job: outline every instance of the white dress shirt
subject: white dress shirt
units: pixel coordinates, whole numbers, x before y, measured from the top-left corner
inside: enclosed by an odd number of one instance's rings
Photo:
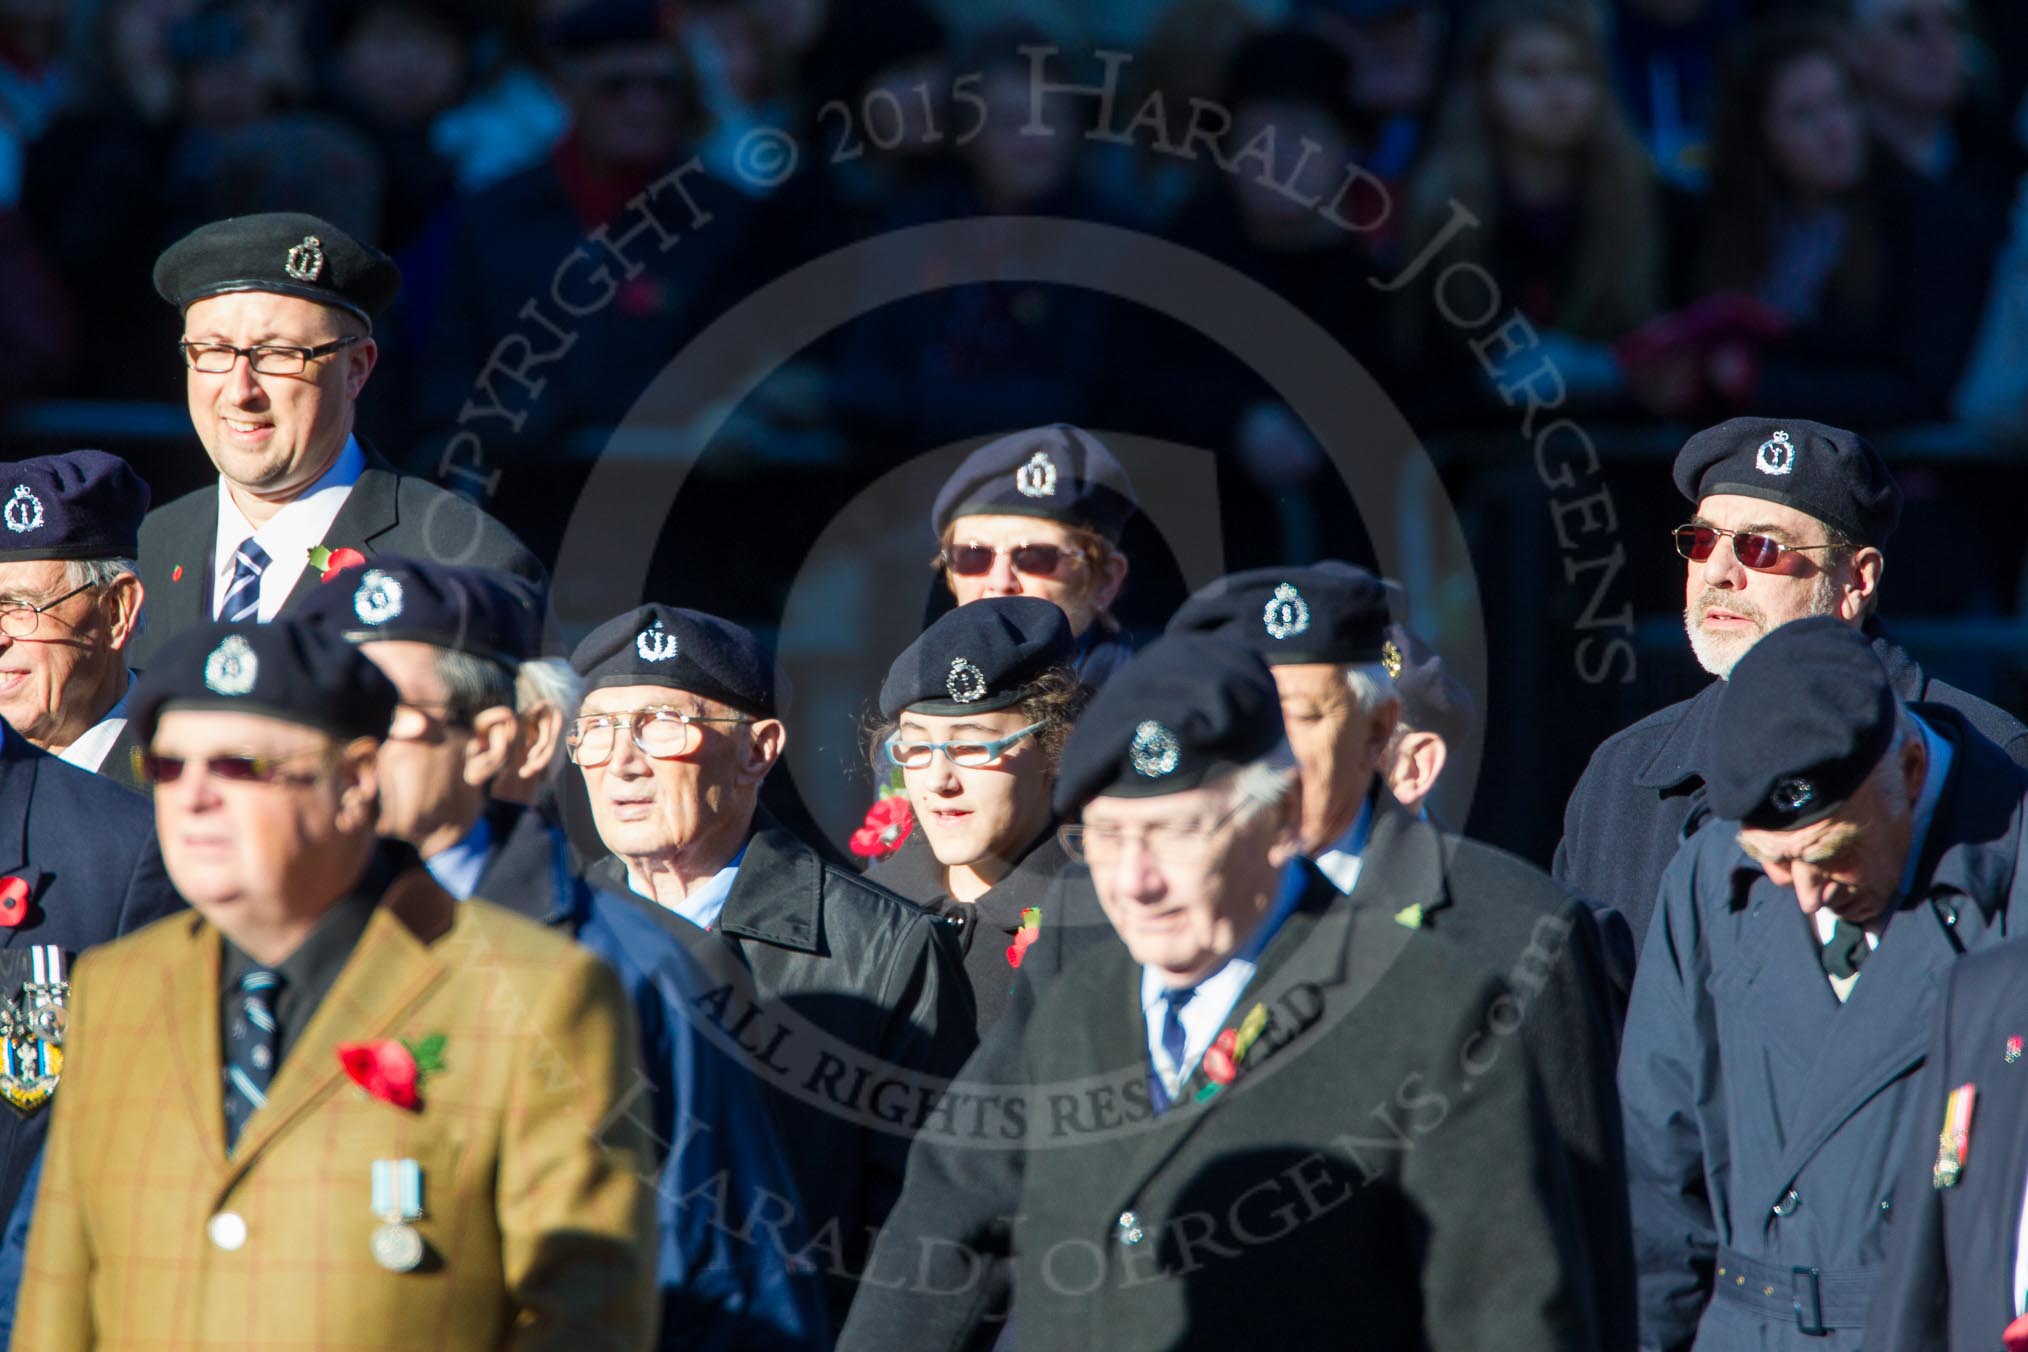
[[[57,754],[59,759],[91,772],[98,772],[110,750],[120,736],[127,720],[127,704],[136,678],[129,670],[127,685],[118,702],[99,720],[62,751]]]
[[[350,438],[332,466],[302,494],[282,507],[266,524],[256,529],[239,508],[222,476],[218,484],[217,532],[214,545],[211,596],[212,619],[218,619],[234,572],[234,554],[250,536],[257,540],[271,560],[259,579],[259,622],[273,620],[306,567],[310,550],[323,542],[335,518],[366,467],[365,455],[356,438]],[[336,541],[331,547],[336,548],[352,542]]]
[[[728,897],[745,852],[744,846],[732,862],[699,885],[692,887],[681,900],[673,904],[660,902],[651,888],[645,888],[630,867],[626,869],[629,888],[638,896],[662,906],[707,931],[715,927]]]
[[[1373,811],[1372,800],[1369,796],[1351,827],[1336,841],[1317,855],[1314,862],[1342,893],[1349,895],[1354,889],[1361,870],[1363,851],[1371,834]]]

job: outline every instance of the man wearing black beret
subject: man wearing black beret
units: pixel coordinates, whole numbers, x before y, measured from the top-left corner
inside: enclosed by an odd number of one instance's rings
[[[974,1005],[948,928],[925,910],[829,861],[758,808],[758,791],[786,745],[788,691],[771,656],[749,630],[711,615],[663,604],[645,604],[600,625],[577,646],[571,662],[588,689],[567,735],[568,754],[583,774],[599,836],[612,853],[590,870],[593,883],[637,903],[717,972],[728,950],[744,963],[705,1012],[751,1051],[801,1197],[804,1224],[827,1284],[832,1328],[841,1324],[872,1237],[898,1197],[920,1102],[905,1086],[874,1095],[869,1086],[938,1085],[955,1073],[976,1043]]]
[[[1015,1316],[1023,1346],[1141,1348],[1341,1345],[1354,1324],[1364,1345],[1461,1349],[1598,1346],[1570,1183],[1526,1053],[1485,1033],[1504,987],[1431,934],[1378,907],[1353,905],[1300,852],[1298,794],[1274,682],[1256,655],[1218,638],[1170,634],[1147,648],[1100,692],[1071,735],[1055,797],[1068,847],[1087,860],[1115,940],[1057,976],[1022,1029],[1013,1094],[1024,1112],[986,1110],[985,1131],[1015,1150],[977,1150],[970,1188],[952,1188],[943,1227],[908,1251],[884,1241],[840,1352],[896,1345],[877,1336],[916,1310],[917,1346],[958,1346],[962,1312],[934,1294],[957,1289],[967,1264],[1011,1237],[1017,1269]],[[1373,1126],[1399,1117],[1404,1085],[1445,1108],[1422,1116],[1408,1149],[1370,1139]],[[956,1152],[918,1149],[917,1160],[964,1167]],[[953,1136],[974,1129],[966,1111],[945,1127]]]
[[[143,587],[136,573],[139,531],[151,496],[147,485],[121,458],[98,450],[77,450],[0,465],[0,660],[0,714],[24,739],[68,762],[139,789],[131,769],[125,704],[133,678],[126,660],[142,627]]]
[[[1429,816],[1428,801],[1453,753],[1474,735],[1476,724],[1475,704],[1469,690],[1449,671],[1441,654],[1403,624],[1390,624],[1380,660],[1392,677],[1401,703],[1400,719],[1392,742],[1383,760],[1387,787],[1404,807],[1420,815]]]
[[[544,581],[544,569],[508,530],[468,502],[422,479],[401,475],[355,436],[356,403],[378,361],[372,317],[394,300],[401,278],[392,260],[325,221],[301,214],[271,213],[213,222],[168,247],[155,264],[155,288],[184,317],[182,352],[191,421],[219,476],[218,483],[155,509],[141,527],[140,560],[152,623],[137,647],[137,667],[173,635],[201,621],[267,621],[301,603],[329,567],[383,553],[448,559]]]
[[[534,657],[543,598],[509,574],[426,561],[383,557],[322,584],[295,618],[351,640],[388,677],[401,697],[381,751],[380,833],[413,844],[436,881],[461,902],[475,896],[567,933],[613,968],[640,1015],[643,1063],[654,1092],[638,1114],[653,1123],[652,1150],[661,1175],[656,1195],[666,1345],[687,1347],[820,1347],[827,1333],[816,1274],[793,1268],[782,1244],[740,1236],[739,1227],[709,1224],[708,1210],[681,1202],[716,1179],[738,1197],[794,1195],[785,1160],[754,1083],[733,1060],[712,1048],[692,1010],[712,981],[683,946],[624,897],[590,885],[575,869],[564,834],[518,806],[489,801],[489,788],[507,763],[516,739],[515,686],[519,666]],[[507,841],[527,825],[547,848],[509,851]]]
[[[1302,783],[1304,848],[1352,900],[1432,931],[1467,962],[1508,982],[1523,999],[1522,1039],[1536,1062],[1580,1195],[1599,1323],[1610,1346],[1632,1340],[1633,1298],[1615,1079],[1617,1010],[1603,936],[1590,908],[1522,859],[1443,831],[1404,807],[1387,789],[1385,776],[1401,710],[1386,585],[1366,570],[1340,561],[1308,566],[1244,571],[1216,581],[1189,598],[1171,621],[1170,633],[1211,633],[1256,652],[1271,671]]]
[[[1552,871],[1587,896],[1621,911],[1640,945],[1653,913],[1663,871],[1681,843],[1711,815],[1705,787],[1715,750],[1717,707],[1734,664],[1766,633],[1795,618],[1828,614],[1865,634],[1902,700],[1944,704],[1962,711],[1978,731],[2017,761],[2028,765],[2028,726],[1984,700],[1925,675],[1913,658],[1889,637],[1876,615],[1886,558],[1882,549],[1900,517],[1901,493],[1882,458],[1856,433],[1805,420],[1740,417],[1701,431],[1686,442],[1674,465],[1675,485],[1696,510],[1675,533],[1676,550],[1685,560],[1685,626],[1699,664],[1716,679],[1695,696],[1654,713],[1601,743],[1571,795]]]
[[[371,662],[334,634],[287,622],[198,626],[166,645],[136,686],[134,712],[169,874],[193,909],[90,954],[78,967],[65,1044],[74,1099],[53,1125],[31,1237],[15,1342],[26,1349],[133,1343],[269,1345],[311,1337],[376,1346],[414,1345],[420,1329],[444,1352],[534,1343],[645,1347],[655,1323],[647,1132],[625,1109],[641,1072],[632,1009],[607,966],[560,935],[482,902],[454,902],[405,844],[376,839],[379,752],[398,694]]]
[[[944,580],[960,606],[985,597],[1027,595],[1054,601],[1064,611],[1077,645],[1074,664],[1086,686],[1098,689],[1132,657],[1109,610],[1127,579],[1129,563],[1119,546],[1122,531],[1138,510],[1134,489],[1125,469],[1101,440],[1081,428],[1061,423],[1019,431],[993,440],[971,452],[940,489],[930,516]]]
[[[1712,818],[1670,863],[1634,985],[1619,1069],[1641,1294],[1641,1345],[1651,1347],[1858,1348],[1890,1242],[1908,1210],[1926,1206],[1899,1181],[1907,1155],[1925,1140],[1936,1158],[1939,1105],[1916,1094],[1948,974],[1958,958],[2016,932],[2028,904],[2028,774],[1979,733],[1966,713],[1942,704],[1904,704],[1869,638],[1838,617],[1820,615],[1775,628],[1738,660],[1718,700],[1706,780]],[[1991,1137],[2007,1140],[2013,1129],[1980,1107]]]

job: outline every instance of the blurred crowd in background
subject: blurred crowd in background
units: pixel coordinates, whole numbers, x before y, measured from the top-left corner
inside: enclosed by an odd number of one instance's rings
[[[1485,434],[1513,461],[1528,455],[1502,375],[1461,339],[1424,286],[1380,289],[1469,209],[1444,258],[1482,264],[1552,357],[1570,413],[1595,428],[1692,427],[1737,411],[1821,419],[1890,438],[1897,426],[1956,427],[1950,444],[2002,459],[2028,437],[2028,10],[2015,0],[998,0],[0,0],[0,409],[58,401],[182,403],[176,314],[153,294],[148,269],[161,248],[201,222],[254,210],[309,210],[392,252],[407,279],[360,413],[366,438],[411,472],[432,473],[490,355],[585,237],[694,155],[686,190],[712,221],[623,281],[609,304],[572,322],[576,346],[486,439],[499,482],[488,507],[553,564],[572,486],[653,378],[718,315],[800,264],[908,225],[991,215],[1069,217],[1151,233],[1223,262],[1289,300],[1363,364],[1426,440]],[[684,603],[773,624],[790,566],[723,567],[728,548],[751,537],[756,496],[783,540],[812,540],[840,496],[933,447],[1056,419],[1200,447],[1216,455],[1227,568],[1366,554],[1357,513],[1306,429],[1255,373],[1188,328],[1096,293],[1040,285],[930,288],[833,331],[773,374],[714,437],[656,576],[683,579]],[[2019,543],[1994,495],[1939,489],[1888,452],[1909,486],[1916,538],[1987,540],[1969,608],[2007,616],[2017,608]],[[1642,612],[1681,612],[1666,471],[1658,459],[1620,508]],[[1172,122],[1164,135],[1090,139],[1096,100],[1034,93],[1034,47],[1053,47],[1052,79],[1098,83],[1119,52],[1117,126],[1159,92]],[[1556,803],[1598,736],[1695,681],[1675,629],[1664,690],[1647,673],[1550,767]],[[1229,115],[1227,155],[1275,127],[1273,189],[1261,160],[1223,169],[1214,155],[1174,153],[1194,99]],[[187,440],[129,450],[163,499],[210,476]],[[760,126],[788,131],[802,153],[784,181],[739,171],[744,137]],[[1162,619],[1182,593],[1146,547],[1121,616]],[[1541,858],[1555,831],[1522,816],[1486,832]],[[1366,171],[1335,222],[1299,199],[1334,190],[1349,162]],[[1547,556],[1476,560],[1486,573],[1555,574]],[[35,450],[32,423],[0,424],[12,451]],[[1503,648],[1497,582],[1488,589],[1493,651]],[[1484,521],[1474,549],[1511,538]]]

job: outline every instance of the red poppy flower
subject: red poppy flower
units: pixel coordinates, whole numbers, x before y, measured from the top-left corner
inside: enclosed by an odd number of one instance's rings
[[[914,823],[912,811],[905,796],[900,794],[889,794],[878,799],[867,812],[862,826],[851,835],[848,846],[853,854],[871,860],[883,859],[897,852],[911,833]]]
[[[402,1042],[390,1038],[371,1042],[341,1044],[336,1051],[346,1073],[372,1096],[404,1109],[415,1110],[421,1106],[419,1091],[421,1075],[416,1058]]]
[[[2002,1339],[2006,1352],[2028,1352],[2028,1316],[2022,1316],[2012,1321],[2003,1332]]]
[[[1216,1085],[1229,1085],[1235,1077],[1237,1068],[1236,1053],[1238,1034],[1236,1029],[1229,1028],[1221,1033],[1204,1055],[1202,1062],[1207,1078]]]
[[[1016,968],[1021,966],[1027,950],[1039,936],[1039,927],[1027,927],[1016,931],[1013,941],[1006,950],[1006,955],[1009,965]]]
[[[321,565],[320,582],[328,582],[347,569],[363,565],[367,562],[366,556],[360,551],[347,546],[336,550],[327,551]]]

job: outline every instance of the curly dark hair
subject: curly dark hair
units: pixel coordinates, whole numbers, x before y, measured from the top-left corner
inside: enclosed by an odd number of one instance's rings
[[[1047,668],[1023,688],[1016,703],[1008,707],[1019,711],[1024,723],[1044,724],[1030,739],[1043,756],[1052,781],[1060,768],[1062,751],[1075,724],[1092,694],[1069,665]],[[865,721],[862,746],[876,783],[884,781],[892,768],[884,753],[885,743],[898,727],[898,719],[881,719],[876,712]]]

